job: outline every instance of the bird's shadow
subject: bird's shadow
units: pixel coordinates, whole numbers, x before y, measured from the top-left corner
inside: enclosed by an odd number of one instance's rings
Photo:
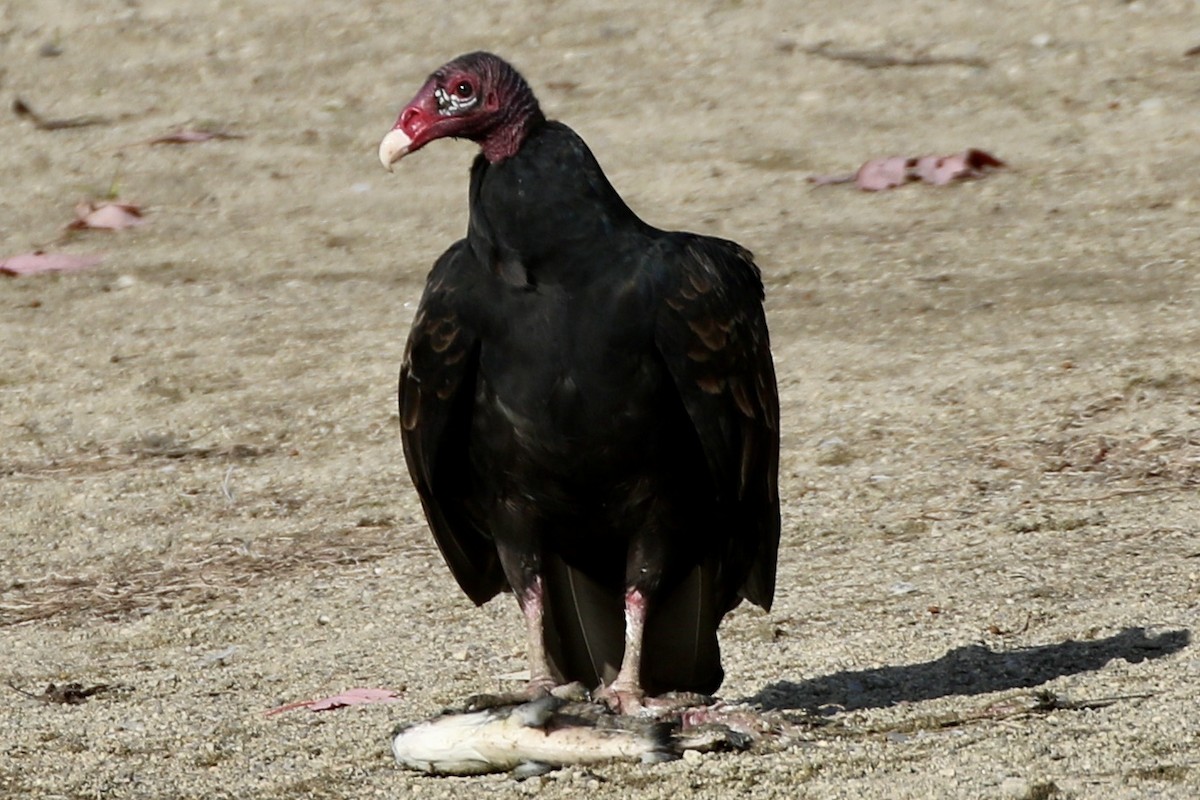
[[[1108,638],[1083,641],[1068,640],[1060,643],[997,652],[978,644],[955,648],[936,660],[923,663],[840,672],[799,682],[784,680],[769,683],[747,700],[769,710],[803,710],[826,713],[878,708],[954,695],[975,695],[1010,689],[1033,687],[1063,676],[1098,670],[1117,657],[1133,663],[1160,658],[1180,651],[1190,643],[1190,630],[1180,629],[1149,636],[1144,628],[1134,626]]]

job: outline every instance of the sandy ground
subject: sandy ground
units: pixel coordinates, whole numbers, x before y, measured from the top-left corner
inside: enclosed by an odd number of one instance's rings
[[[0,796],[44,798],[551,797],[1193,798],[1200,794],[1200,658],[1189,641],[1200,620],[1200,331],[1198,113],[1199,28],[1195,2],[696,2],[671,12],[577,1],[488,3],[22,0],[0,4],[0,256],[43,248],[107,256],[90,272],[0,280],[0,680],[36,696],[51,682],[112,685],[80,705],[47,704],[0,686]],[[398,771],[386,749],[393,724],[429,715],[523,667],[521,624],[508,597],[476,610],[458,592],[432,545],[402,464],[393,391],[407,327],[428,266],[464,229],[470,144],[438,142],[386,176],[374,157],[378,140],[428,72],[460,51],[495,49],[524,70],[549,113],[579,129],[633,207],[651,222],[737,238],[763,264],[784,415],[784,530],[775,610],[739,609],[722,628],[728,678],[721,694],[820,719],[790,746],[644,767],[577,768],[518,784],[505,777],[433,780]],[[982,181],[941,189],[912,185],[881,195],[807,185],[807,175],[851,170],[870,156],[953,152],[969,146],[988,149],[1012,167]],[[112,195],[145,205],[147,224],[132,231],[62,234],[76,201]],[[401,703],[263,718],[264,709],[360,685],[404,689]],[[220,128],[246,137],[187,146],[147,146],[144,141],[183,126]],[[101,124],[47,132],[6,110],[16,96],[52,119],[99,115]]]

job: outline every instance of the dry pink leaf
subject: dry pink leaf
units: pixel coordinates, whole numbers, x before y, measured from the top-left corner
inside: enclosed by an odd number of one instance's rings
[[[354,688],[332,696],[320,699],[294,702],[265,711],[265,716],[270,716],[294,709],[305,708],[312,712],[330,710],[352,705],[394,702],[399,701],[400,697],[396,691],[384,689],[364,688]]]
[[[936,185],[944,185],[955,180],[982,177],[988,168],[997,168],[1005,166],[1004,162],[984,151],[976,149],[969,149],[960,153],[948,156],[925,156],[918,159],[915,170],[920,180]]]
[[[1006,163],[984,151],[972,148],[956,154],[945,156],[924,156],[916,158],[894,156],[868,160],[855,174],[810,176],[809,181],[819,186],[853,182],[859,188],[869,192],[890,189],[908,182],[920,181],[934,185],[945,185],[954,181],[983,177],[989,169],[1003,167]]]
[[[143,224],[145,220],[140,207],[134,204],[118,202],[110,202],[96,203],[92,201],[83,201],[75,207],[76,219],[67,226],[70,229],[95,229],[120,230]]]
[[[96,255],[75,255],[64,253],[49,253],[40,250],[8,257],[0,260],[0,272],[11,276],[28,275],[49,272],[66,272],[77,271],[93,267],[101,263],[104,258]]]
[[[875,159],[864,163],[855,175],[855,182],[858,187],[865,190],[875,191],[892,188],[908,181],[908,175],[910,160],[896,156],[887,158]]]
[[[199,143],[212,140],[225,140],[246,138],[242,135],[222,131],[213,131],[190,129],[182,129],[149,140],[147,143],[151,145],[168,144],[184,144]]]

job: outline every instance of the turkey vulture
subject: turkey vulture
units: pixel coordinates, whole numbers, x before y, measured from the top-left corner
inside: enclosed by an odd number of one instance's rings
[[[527,625],[531,697],[565,682],[582,682],[617,711],[637,710],[646,697],[673,691],[711,694],[723,679],[717,635],[718,622],[744,598],[768,610],[773,596],[780,525],[777,483],[780,415],[759,271],[748,251],[731,241],[690,233],[659,230],[642,221],[622,200],[581,138],[563,123],[547,120],[527,83],[513,67],[492,53],[475,52],[454,59],[430,75],[381,142],[378,155],[386,168],[439,137],[469,138],[482,148],[470,171],[468,233],[435,262],[412,324],[399,379],[400,422],[407,465],[439,549],[462,590],[478,605],[507,589],[515,594]]]

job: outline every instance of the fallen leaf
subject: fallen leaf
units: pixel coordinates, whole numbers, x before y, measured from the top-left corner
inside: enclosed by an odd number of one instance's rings
[[[832,60],[854,63],[869,69],[896,67],[964,66],[985,69],[989,67],[988,62],[979,58],[968,56],[935,56],[923,55],[907,56],[875,51],[841,50],[833,48],[831,42],[823,42],[815,46],[805,48],[805,52]]]
[[[168,144],[184,144],[199,143],[212,140],[228,140],[246,138],[242,135],[222,131],[215,131],[188,129],[182,129],[168,134],[148,140],[146,143],[151,145]]]
[[[924,156],[915,158],[896,156],[873,159],[866,162],[854,174],[810,176],[808,180],[818,186],[852,182],[864,191],[879,191],[894,188],[905,183],[919,181],[939,186],[959,180],[965,180],[983,177],[989,169],[1007,166],[1004,162],[985,151],[972,148],[956,154],[944,156]]]
[[[890,157],[868,161],[863,164],[855,175],[855,182],[858,187],[865,190],[876,191],[892,188],[906,182],[909,178],[910,160],[902,157]]]
[[[350,705],[389,702],[400,700],[398,693],[392,690],[364,688],[355,688],[342,693],[315,701],[308,707],[312,711],[330,710]]]
[[[13,113],[22,118],[28,119],[38,129],[48,131],[77,128],[103,124],[107,124],[109,120],[104,117],[92,115],[61,119],[50,119],[39,114],[22,99],[19,97],[14,100],[12,107]]]
[[[999,168],[1005,166],[1004,162],[984,151],[976,149],[969,149],[960,153],[948,156],[925,156],[918,159],[915,168],[916,175],[922,180],[933,185],[944,185],[955,180],[971,179],[983,176],[988,168]]]
[[[81,704],[93,695],[108,691],[111,687],[105,683],[86,687],[79,683],[71,683],[63,685],[56,685],[50,682],[42,696],[43,702],[73,705]]]
[[[316,712],[330,710],[352,705],[379,703],[397,702],[400,698],[398,692],[386,689],[360,688],[354,688],[332,696],[320,699],[294,702],[265,711],[265,716],[270,716],[294,709],[303,708]]]
[[[78,271],[96,266],[103,261],[103,257],[95,255],[75,255],[64,253],[49,253],[40,250],[8,257],[0,260],[0,273],[12,276],[27,275],[49,272],[65,272]]]
[[[59,685],[49,683],[43,693],[37,695],[24,690],[9,682],[8,686],[15,691],[27,697],[39,700],[45,703],[53,703],[71,705],[83,704],[91,696],[108,691],[114,688],[111,684],[98,684],[88,687],[76,682]]]
[[[143,224],[145,221],[140,207],[134,204],[117,202],[96,203],[92,201],[83,201],[75,207],[76,219],[68,225],[68,229],[95,229],[120,230]]]

